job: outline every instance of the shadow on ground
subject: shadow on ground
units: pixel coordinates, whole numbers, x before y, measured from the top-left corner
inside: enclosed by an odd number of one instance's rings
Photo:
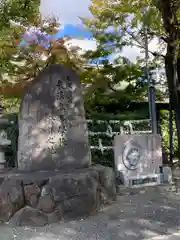
[[[129,196],[118,196],[117,202],[112,205],[107,207],[95,216],[92,216],[87,219],[78,220],[78,221],[65,222],[41,228],[21,228],[11,229],[5,226],[0,227],[0,232],[1,240],[8,240],[12,239],[21,240],[74,240],[121,240],[119,239],[134,240],[149,239],[161,235],[168,235],[178,231],[180,224],[180,195],[170,192],[159,193],[150,191],[144,194]],[[171,238],[163,238],[167,240]]]

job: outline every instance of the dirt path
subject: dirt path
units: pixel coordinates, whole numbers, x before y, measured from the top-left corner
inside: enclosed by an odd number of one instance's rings
[[[11,228],[7,226],[0,226],[0,240],[12,240],[10,239],[19,240],[122,240],[120,239],[133,240],[149,239],[160,240],[175,240],[180,239],[180,235],[177,234],[180,227],[180,195],[170,192],[164,192],[152,191],[151,190],[143,194],[128,196],[118,196],[117,202],[103,210],[103,211],[94,216],[92,216],[87,219],[56,224],[41,228]]]

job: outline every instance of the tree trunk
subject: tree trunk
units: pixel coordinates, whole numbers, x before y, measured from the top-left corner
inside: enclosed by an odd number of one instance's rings
[[[165,67],[168,85],[169,93],[169,97],[170,107],[174,109],[175,112],[176,126],[178,142],[178,146],[179,160],[180,158],[180,67],[180,60],[177,56],[177,51],[179,51],[179,49],[180,31],[178,27],[179,23],[176,15],[178,10],[180,7],[180,1],[178,0],[158,0],[160,1],[156,2],[156,6],[159,10],[161,12],[163,21],[164,27],[167,33],[168,37],[167,49],[167,53],[165,59]]]
[[[167,79],[169,92],[169,100],[170,108],[171,108],[175,110],[175,114],[176,126],[178,142],[178,156],[180,160],[180,157],[180,114],[180,90],[179,92],[180,86],[180,79],[178,78],[177,69],[176,53],[176,49],[171,42],[169,42],[167,48],[167,53],[165,59],[165,66]]]

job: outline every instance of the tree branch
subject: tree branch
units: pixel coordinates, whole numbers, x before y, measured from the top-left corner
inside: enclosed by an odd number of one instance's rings
[[[24,11],[26,9],[29,3],[29,0],[25,0],[24,5]]]
[[[132,39],[136,41],[137,42],[136,46],[145,50],[145,46],[143,46],[137,38],[131,33],[129,33],[125,28],[125,31],[128,35],[132,37]],[[155,57],[161,57],[165,58],[165,55],[155,52],[153,52],[149,50],[148,49],[149,53],[150,53]]]
[[[117,92],[117,90],[113,88],[110,82],[108,82],[108,85],[109,89],[113,91],[113,92]]]

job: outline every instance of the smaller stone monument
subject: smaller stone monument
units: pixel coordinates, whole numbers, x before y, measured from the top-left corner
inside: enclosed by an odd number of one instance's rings
[[[145,185],[159,184],[161,183],[162,153],[161,143],[161,139],[160,135],[156,134],[147,134],[149,135],[143,134],[145,135],[116,135],[114,140],[115,154],[115,161],[116,171],[120,178],[123,183],[127,186],[133,186],[142,185],[147,184]]]

